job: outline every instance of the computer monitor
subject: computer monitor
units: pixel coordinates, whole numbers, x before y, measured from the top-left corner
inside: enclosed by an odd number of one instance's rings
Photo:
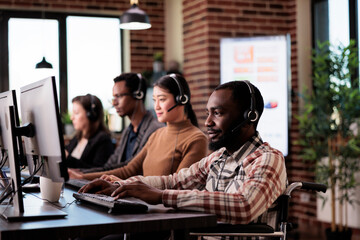
[[[1,130],[0,139],[0,144],[2,159],[2,167],[0,171],[2,180],[2,183],[4,183],[4,188],[1,194],[0,201],[3,202],[7,198],[13,193],[14,206],[20,211],[23,211],[23,206],[22,197],[20,193],[22,192],[20,174],[20,166],[23,162],[23,157],[21,136],[16,136],[12,134],[14,129],[12,126],[19,124],[19,120],[17,108],[16,94],[15,90],[0,93],[0,132]],[[10,165],[10,169],[4,169],[5,164]],[[12,181],[9,181],[8,176],[9,171]]]
[[[68,180],[68,174],[67,170],[62,129],[62,124],[60,116],[55,79],[55,77],[49,77],[20,88],[20,104],[22,124],[34,128],[34,135],[30,137],[25,136],[23,138],[25,146],[25,151],[30,173],[34,172],[35,168],[40,167],[37,175],[49,178],[54,182],[63,182]]]
[[[14,106],[14,117],[15,123],[18,127],[19,123],[18,110],[17,105],[16,94],[15,90],[10,90],[12,91],[8,91],[0,93],[0,148],[1,152],[0,163],[0,169],[6,171],[7,173],[8,169],[4,170],[5,167],[8,167],[8,163],[7,158],[8,160],[9,141],[11,141],[9,133],[10,127],[9,119],[7,115],[9,111],[9,106]],[[22,141],[21,136],[17,136],[17,142],[19,154],[20,157],[23,157],[23,152],[21,147]],[[20,159],[20,165],[25,165],[26,163],[25,158]]]
[[[9,163],[12,183],[13,197],[13,205],[0,210],[4,218],[10,221],[32,219],[65,217],[66,213],[50,205],[43,204],[28,206],[24,203],[22,195],[22,183],[20,177],[20,165],[21,153],[19,150],[24,146],[16,141],[22,136],[25,146],[25,152],[28,163],[30,174],[36,174],[49,178],[53,181],[65,182],[68,178],[67,169],[65,163],[65,157],[63,137],[57,98],[56,84],[53,76],[25,86],[20,89],[20,99],[22,126],[18,125],[15,120],[17,116],[14,106],[9,106],[9,110],[5,110],[5,122],[9,122],[8,138],[12,141],[8,141]]]

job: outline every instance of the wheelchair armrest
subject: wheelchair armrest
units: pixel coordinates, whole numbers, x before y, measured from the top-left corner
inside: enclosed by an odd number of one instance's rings
[[[325,193],[327,189],[327,186],[324,184],[315,183],[309,182],[293,182],[287,187],[284,194],[288,196],[290,196],[293,190],[298,189],[310,190],[317,191],[321,191]]]
[[[327,188],[327,186],[323,184],[308,182],[302,182],[302,186],[301,189],[310,190],[318,191],[318,192],[320,191],[324,193],[326,192]]]

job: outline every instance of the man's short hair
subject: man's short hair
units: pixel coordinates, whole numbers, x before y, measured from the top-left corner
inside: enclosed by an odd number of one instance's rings
[[[129,72],[131,73],[123,73],[115,78],[114,79],[114,83],[122,81],[126,81],[125,86],[129,89],[131,93],[135,93],[139,88],[140,82],[141,81],[140,91],[143,92],[144,95],[142,99],[144,103],[146,96],[147,88],[147,84],[146,80],[141,74],[133,73]],[[140,79],[139,77],[140,75]]]
[[[228,89],[232,90],[232,99],[236,102],[239,107],[239,111],[243,117],[246,110],[250,109],[251,103],[251,96],[249,88],[245,82],[243,81],[232,81],[220,85],[215,88],[215,92],[217,90],[224,89]],[[255,92],[255,108],[258,113],[258,120],[253,123],[256,129],[259,120],[262,114],[264,107],[264,101],[262,96],[258,88],[252,84],[248,83],[251,84]],[[243,119],[241,120],[244,120],[244,116]]]

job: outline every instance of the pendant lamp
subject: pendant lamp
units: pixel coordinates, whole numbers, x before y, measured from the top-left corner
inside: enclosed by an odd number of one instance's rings
[[[130,3],[132,5],[130,9],[123,13],[123,14],[120,18],[120,28],[130,30],[142,30],[151,28],[151,26],[149,18],[147,14],[142,10],[138,7],[138,0],[131,0]]]
[[[41,62],[40,60],[40,62],[36,64],[35,68],[37,69],[46,68],[52,69],[53,68],[51,63],[47,62],[45,58],[45,55],[42,60]],[[43,32],[42,33],[44,39],[44,25],[45,17],[45,13],[44,9],[43,9],[42,8],[41,17],[43,21],[43,25],[42,30]],[[42,7],[44,8],[44,2],[43,0],[42,3]],[[45,47],[43,46],[42,46],[43,48]]]
[[[40,60],[40,62],[36,64],[36,69],[43,68],[48,68],[52,69],[53,68],[51,63],[47,62],[44,56],[41,62]]]

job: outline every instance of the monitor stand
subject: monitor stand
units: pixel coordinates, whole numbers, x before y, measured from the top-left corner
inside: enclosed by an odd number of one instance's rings
[[[30,220],[45,219],[64,218],[68,214],[52,206],[48,205],[43,205],[41,206],[26,206],[24,212],[19,212],[15,207],[11,206],[0,206],[0,211],[5,219],[9,221],[23,221]]]

